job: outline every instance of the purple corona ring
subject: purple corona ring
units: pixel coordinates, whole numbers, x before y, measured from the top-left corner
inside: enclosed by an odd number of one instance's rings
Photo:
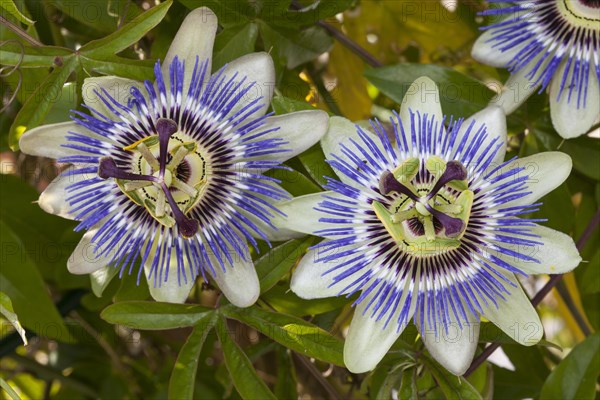
[[[511,74],[501,93],[494,103],[502,107],[507,114],[513,112],[535,91],[549,90],[551,118],[555,129],[563,138],[573,138],[589,132],[593,125],[600,121],[600,0],[529,0],[502,2],[499,8],[491,8],[481,14],[495,16],[500,19],[484,28],[484,32],[475,43],[472,52],[474,58],[483,63],[500,68],[507,68]],[[500,2],[493,0],[489,3]]]
[[[351,371],[359,373],[373,369],[384,356],[409,322],[413,320],[429,352],[450,371],[458,375],[463,374],[472,360],[478,341],[480,317],[488,319],[521,344],[531,345],[541,340],[543,330],[538,316],[515,276],[542,273],[562,273],[575,268],[581,259],[571,237],[538,224],[541,220],[529,217],[539,206],[538,200],[563,182],[571,171],[571,160],[567,155],[557,152],[541,153],[531,157],[504,161],[506,150],[506,129],[504,112],[498,107],[490,106],[466,120],[443,117],[436,84],[428,78],[419,78],[408,91],[400,110],[390,121],[389,130],[377,121],[355,124],[343,118],[332,117],[328,131],[320,143],[339,179],[329,178],[326,192],[303,196],[276,205],[288,218],[275,217],[276,226],[326,238],[301,260],[292,278],[291,289],[301,297],[310,299],[334,296],[356,296],[356,309],[344,347],[345,364]]]
[[[73,111],[72,122],[42,126],[26,132],[20,139],[21,150],[29,154],[54,158],[71,166],[51,183],[40,197],[39,204],[45,211],[81,222],[75,230],[86,232],[66,265],[75,274],[92,274],[92,285],[97,293],[115,273],[133,273],[136,265],[142,265],[136,272],[139,280],[145,271],[152,297],[159,301],[182,302],[186,300],[197,276],[212,280],[232,303],[242,307],[253,304],[259,294],[259,284],[249,252],[249,244],[256,246],[256,240],[284,240],[292,233],[275,229],[270,221],[276,215],[283,216],[272,203],[290,198],[289,194],[263,173],[312,146],[325,134],[328,122],[326,113],[316,110],[273,116],[267,113],[276,79],[272,59],[265,53],[255,53],[238,58],[211,75],[211,55],[218,20],[208,8],[198,8],[186,17],[163,62],[154,64],[154,81],[139,82],[117,77],[87,78],[82,86],[87,113]]]

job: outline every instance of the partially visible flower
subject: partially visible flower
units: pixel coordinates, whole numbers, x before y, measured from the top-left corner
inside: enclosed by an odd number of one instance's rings
[[[253,53],[235,60],[211,76],[211,55],[218,20],[208,8],[198,8],[187,16],[176,36],[163,63],[155,66],[155,82],[138,82],[117,77],[87,78],[83,86],[83,96],[90,115],[73,111],[73,122],[42,126],[25,133],[20,140],[21,151],[29,154],[55,158],[60,162],[73,164],[42,193],[38,203],[45,211],[79,221],[78,230],[87,230],[68,262],[68,269],[74,274],[106,273],[107,268],[118,268],[121,274],[130,273],[139,257],[148,281],[151,295],[158,301],[184,302],[198,275],[210,274],[228,300],[241,307],[253,304],[259,295],[259,283],[249,252],[248,242],[256,245],[255,238],[283,240],[287,234],[274,228],[270,221],[279,212],[271,203],[291,196],[262,173],[314,145],[326,133],[328,116],[322,111],[307,111],[278,116],[265,115],[273,93],[275,74],[271,58],[265,53]]]
[[[371,132],[342,118],[334,117],[321,143],[332,167],[338,172],[339,180],[329,178],[326,192],[303,196],[277,205],[289,218],[273,220],[276,225],[327,238],[301,260],[292,278],[291,289],[301,297],[310,299],[359,293],[344,349],[345,362],[350,371],[358,373],[374,369],[412,318],[430,353],[453,374],[463,374],[471,361],[477,346],[481,315],[491,321],[519,343],[531,345],[539,341],[544,332],[538,316],[514,274],[565,273],[576,267],[581,259],[570,236],[536,224],[541,220],[528,217],[539,205],[536,201],[562,183],[571,171],[571,159],[563,153],[550,152],[504,162],[506,134],[505,117],[499,107],[488,107],[465,121],[448,119],[442,115],[437,88],[429,78],[419,78],[404,99],[399,115],[392,119],[393,133],[389,134],[378,121],[372,122]]]
[[[503,20],[488,26],[475,43],[472,52],[473,57],[482,63],[501,68],[508,68],[511,75],[496,103],[508,114],[514,111],[534,92],[549,88],[551,117],[554,127],[563,138],[573,138],[588,132],[595,123],[600,121],[600,5],[599,1],[579,0],[529,0],[509,2],[501,8],[486,10],[483,15],[507,15]]]

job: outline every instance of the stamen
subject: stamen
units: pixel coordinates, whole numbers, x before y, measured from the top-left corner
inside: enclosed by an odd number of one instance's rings
[[[431,216],[427,216],[423,218],[422,219],[422,223],[424,228],[425,234],[425,236],[428,242],[432,242],[434,241],[436,236],[435,229]]]
[[[197,196],[198,192],[196,189],[175,177],[174,176],[171,185],[172,186],[182,191],[188,195],[189,196],[193,198]]]
[[[169,204],[170,205],[175,219],[178,226],[179,230],[184,237],[191,237],[197,233],[200,224],[196,220],[186,217],[183,213],[179,208],[171,193],[165,183],[161,183],[161,186]]]
[[[179,165],[186,155],[189,154],[189,150],[187,150],[184,146],[180,146],[175,153],[170,161],[167,166],[169,167],[173,167],[173,168]]]
[[[148,163],[153,170],[158,170],[160,166],[156,158],[151,152],[147,146],[142,142],[141,142],[137,145],[136,150],[140,152],[142,156]]]
[[[382,174],[379,183],[379,187],[380,193],[386,195],[391,192],[395,192],[403,194],[407,196],[414,201],[418,201],[420,199],[412,191],[398,181],[392,173],[388,170]]]
[[[105,157],[100,160],[98,171],[98,176],[103,179],[113,178],[120,179],[139,181],[145,181],[158,182],[158,180],[155,176],[147,175],[135,174],[124,171],[118,167],[113,159],[109,157]]]
[[[132,191],[145,187],[152,185],[153,183],[149,181],[129,181],[124,183],[123,187],[124,187],[125,191]]]
[[[457,180],[460,181],[467,179],[467,171],[465,167],[458,161],[453,160],[448,162],[445,170],[430,191],[426,198],[428,200],[435,196],[440,189],[446,184],[451,181]]]

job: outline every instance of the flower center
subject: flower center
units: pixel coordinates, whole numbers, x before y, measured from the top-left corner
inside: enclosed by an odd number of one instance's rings
[[[183,133],[179,132],[176,122],[170,119],[160,118],[156,124],[156,135],[151,135],[122,149],[135,153],[128,168],[123,168],[117,165],[114,159],[106,157],[101,160],[98,173],[102,179],[114,178],[121,191],[137,204],[146,208],[150,215],[161,224],[170,228],[177,225],[181,234],[185,237],[191,237],[198,231],[199,225],[197,220],[188,217],[187,214],[199,203],[207,183],[207,164],[195,141]]]
[[[431,156],[424,164],[424,171],[418,158],[409,158],[393,171],[385,171],[380,178],[379,187],[381,194],[391,196],[393,200],[387,206],[375,200],[372,205],[374,212],[398,245],[413,253],[423,256],[441,253],[458,247],[467,225],[474,196],[467,183],[467,169],[458,161],[447,162],[436,156]]]
[[[563,16],[575,26],[581,26],[595,30],[600,30],[599,22],[600,22],[600,0],[559,0],[557,3],[558,8]]]

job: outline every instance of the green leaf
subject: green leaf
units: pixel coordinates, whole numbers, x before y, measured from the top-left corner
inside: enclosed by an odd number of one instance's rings
[[[225,25],[238,24],[248,22],[248,16],[256,16],[255,8],[248,1],[242,0],[203,0],[202,5],[211,9],[217,16],[220,24]],[[192,10],[199,7],[198,0],[179,0],[179,2],[189,9]]]
[[[289,286],[277,285],[270,290],[262,295],[261,297],[275,309],[280,312],[286,313],[298,316],[315,315],[323,314],[340,308],[352,301],[343,296],[333,297],[321,299],[313,299],[309,300],[301,298],[289,290]]]
[[[600,373],[600,333],[595,333],[587,338],[576,346],[562,361],[558,366],[554,368],[548,377],[542,388],[540,399],[556,399],[558,398],[566,400],[577,399],[593,399],[596,394],[596,381]]]
[[[327,180],[325,177],[335,178],[338,176],[327,162],[323,151],[320,144],[316,144],[298,156],[299,160],[313,179],[323,187],[327,184]]]
[[[321,188],[304,175],[293,169],[286,170],[286,169],[275,168],[268,171],[265,175],[280,180],[279,185],[284,189],[288,191],[292,196],[297,197],[306,194],[320,192]]]
[[[19,396],[9,384],[1,377],[0,378],[0,387],[5,390],[12,400],[20,400]]]
[[[200,354],[204,343],[209,332],[214,326],[216,322],[216,314],[212,313],[205,315],[198,323],[188,337],[185,343],[181,348],[170,378],[169,385],[168,397],[172,399],[184,400],[193,398],[196,376]]]
[[[20,336],[24,344],[27,345],[27,340],[26,333],[19,321],[17,315],[14,311],[11,300],[8,295],[1,291],[0,292],[0,312],[6,319],[15,329]]]
[[[331,49],[333,43],[331,38],[322,28],[314,26],[301,31],[292,27],[270,25],[260,20],[260,29],[266,51],[272,49],[281,59],[285,60],[288,69],[293,69],[304,63],[312,60]]]
[[[432,360],[426,357],[422,357],[422,361],[434,378],[446,399],[451,400],[467,400],[482,399],[480,394],[465,378],[456,376],[447,371]]]
[[[279,399],[298,399],[296,371],[294,365],[291,351],[279,346],[276,352],[277,362],[277,380],[275,384],[274,391],[275,396]]]
[[[255,306],[244,309],[228,306],[220,309],[227,317],[235,319],[256,329],[260,332],[281,344],[301,354],[344,367],[343,358],[343,344],[341,340],[315,325],[293,316],[263,310]]]
[[[416,382],[417,380],[417,372],[416,368],[412,368],[403,371],[401,381],[399,392],[398,394],[399,398],[403,399],[418,400],[418,390]]]
[[[20,12],[13,0],[2,0],[0,3],[0,9],[3,11],[2,14],[7,13],[11,15],[15,18],[20,22],[26,25],[32,25],[36,22],[28,18]]]
[[[88,72],[92,71],[106,75],[112,75],[139,81],[150,80],[154,80],[154,67],[155,61],[151,60],[137,60],[120,57],[114,55],[110,56],[103,56],[99,57],[95,54],[83,54],[80,58],[83,66]]]
[[[600,181],[600,140],[584,136],[573,139],[565,140],[556,134],[542,129],[533,129],[533,133],[544,146],[547,150],[559,150],[571,156],[573,163],[573,168],[577,171],[586,176],[595,180]]]
[[[80,52],[93,58],[105,56],[110,56],[118,53],[130,46],[138,42],[144,35],[158,24],[165,16],[172,4],[172,0],[169,0],[156,6],[145,12],[113,33],[103,38],[89,42],[80,48]]]
[[[20,239],[3,220],[0,220],[0,237],[2,237],[2,267],[0,271],[0,287],[10,298],[22,324],[42,337],[49,337],[63,342],[73,340],[47,291],[42,278]]]
[[[10,175],[1,175],[0,206],[0,219],[6,224],[23,243],[26,254],[30,255],[32,260],[44,276],[52,276],[55,270],[66,270],[66,262],[78,240],[79,235],[75,234],[76,240],[62,240],[62,234],[75,226],[73,222],[46,213],[36,204],[39,194],[35,189],[18,177]]]
[[[139,7],[133,2],[126,4],[128,2],[117,2],[110,0],[86,0],[86,2],[76,3],[69,0],[52,0],[51,4],[63,13],[78,22],[86,26],[88,30],[92,29],[101,33],[110,33],[116,31],[120,16],[125,18],[123,9],[127,10],[129,15],[135,15],[139,14]]]
[[[401,379],[407,371],[411,371],[410,374],[412,377],[412,369],[400,373],[401,371],[393,370],[388,372],[376,393],[374,393],[375,397],[373,398],[376,400],[386,400],[392,398],[392,390],[396,389]],[[402,399],[406,399],[408,397],[402,397]]]
[[[229,62],[254,51],[255,45],[258,35],[258,26],[253,22],[248,24],[244,23],[227,27],[220,33],[216,36],[214,45],[213,70],[217,70]]]
[[[365,75],[369,81],[383,93],[399,104],[403,101],[404,96],[411,88],[411,84],[418,78],[422,76],[429,76],[438,86],[443,114],[458,117],[467,117],[485,107],[494,94],[486,85],[453,69],[436,65],[414,64],[407,63],[364,71]]]
[[[354,0],[337,0],[335,1],[314,1],[308,6],[299,10],[284,10],[286,11],[283,17],[286,21],[303,26],[311,25],[318,21],[333,17],[337,14],[342,12],[349,8],[354,2]]]
[[[160,330],[194,326],[216,310],[209,308],[197,305],[165,303],[149,301],[124,301],[112,305],[103,310],[100,316],[109,323],[124,325],[132,328],[148,330]]]
[[[217,332],[222,348],[226,366],[235,387],[238,392],[243,399],[277,399],[258,375],[248,357],[232,339],[229,334],[227,327],[227,321],[223,318],[219,318],[217,324]]]
[[[580,285],[580,289],[582,294],[591,294],[600,292],[600,250],[597,250],[595,254],[590,261],[588,265],[583,264],[579,267],[584,269],[583,277],[579,283]]]
[[[260,282],[261,294],[272,288],[281,278],[288,274],[299,258],[305,254],[307,248],[314,242],[314,238],[309,237],[302,239],[296,239],[290,240],[272,249],[267,253],[258,259],[255,263],[257,273]]]
[[[11,40],[0,46],[0,57],[2,64],[7,65],[23,67],[27,68],[32,67],[47,67],[58,66],[65,63],[69,58],[73,56],[73,52],[69,49],[61,47],[51,46],[44,46],[32,47],[15,40]]]
[[[279,95],[274,97],[271,102],[272,107],[274,112],[278,115],[280,115],[298,111],[309,110],[314,110],[315,108],[306,102]]]
[[[44,81],[27,100],[15,118],[11,126],[9,133],[9,145],[13,151],[18,151],[18,140],[25,131],[36,127],[42,123],[50,110],[54,106],[55,97],[62,92],[62,88],[70,74],[76,69],[78,63],[75,58],[66,58],[62,66],[56,66]]]

